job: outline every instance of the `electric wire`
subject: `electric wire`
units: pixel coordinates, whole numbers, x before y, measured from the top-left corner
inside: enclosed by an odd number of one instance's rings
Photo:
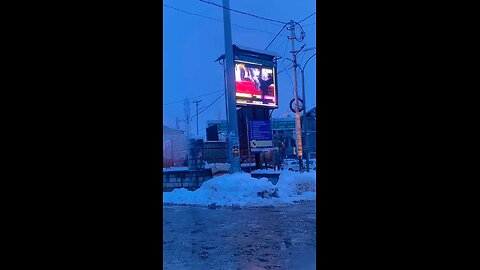
[[[299,64],[301,70],[305,69],[305,67],[310,59],[311,59],[318,54],[316,53],[312,54],[307,60],[307,61],[304,62],[306,63],[301,63],[300,66]],[[304,59],[305,53],[302,58],[302,62],[303,62],[303,57]],[[302,65],[303,64],[303,68]]]
[[[249,13],[224,7],[224,6],[218,4],[203,0],[199,0],[200,1],[212,5],[235,12],[245,15],[251,16],[260,19],[272,22],[283,24],[282,28],[275,36],[265,49],[266,50],[276,39],[285,28],[288,23],[277,20],[267,18],[259,16]],[[301,30],[300,40],[296,38],[296,41],[304,43],[303,40],[305,36],[305,31],[300,23],[306,20],[312,16],[316,14],[316,11],[302,20],[294,23],[300,26]],[[190,12],[183,10],[164,4],[164,6],[189,14],[206,18],[221,22],[224,21],[207,16]],[[217,99],[207,106],[197,114],[192,116],[191,119],[204,112],[223,96],[225,95],[225,92],[217,98]],[[293,65],[285,68],[285,55],[288,47],[287,43],[285,49],[283,56],[282,65],[283,69],[278,74],[284,71],[291,69]],[[251,30],[263,32],[268,33],[274,35],[273,33],[257,29],[250,28],[232,23],[232,25]],[[222,91],[225,89],[221,90],[198,96],[199,97]],[[181,100],[181,101],[173,102],[163,105],[168,105],[185,101]],[[287,71],[287,74],[293,86],[293,81]],[[316,24],[316,22],[305,25],[308,26]],[[282,46],[281,44],[277,49]],[[304,55],[301,59],[303,60]]]
[[[221,97],[225,95],[225,92],[215,100],[207,106],[202,107],[205,108],[196,114],[189,117],[191,118],[185,120],[181,120],[179,121],[183,122],[187,124],[191,124],[189,123],[193,122],[194,118],[199,115],[205,111],[221,98]]]
[[[287,41],[288,43],[288,36],[280,45],[276,47],[273,51],[275,51],[282,47]]]
[[[285,55],[287,51],[288,46],[288,42],[285,47],[285,49],[284,53],[282,57],[282,66],[285,70]],[[288,76],[292,84],[293,87],[294,85],[293,81],[292,79],[288,73],[287,71],[287,76]]]
[[[223,22],[222,20],[218,19],[203,15],[191,12],[174,7],[166,4],[163,4],[163,6],[182,12],[192,15],[199,16],[204,18],[211,19],[216,21]]]
[[[212,5],[225,9],[242,14],[254,17],[260,19],[262,19],[268,21],[284,24],[286,24],[286,22],[284,22],[277,20],[267,18],[259,16],[249,13],[232,9],[231,8],[227,8],[221,5],[207,1],[203,0],[199,0],[199,1]]]
[[[303,53],[299,62],[299,66],[301,66],[301,62],[302,63],[304,59],[306,54],[304,53]]]
[[[215,100],[207,106],[197,114],[193,115],[191,118],[192,120],[192,118],[197,116],[198,115],[199,115],[205,111],[210,107],[216,102],[223,96],[225,95],[225,92],[223,93]]]
[[[272,40],[266,47],[264,50],[266,51],[269,47],[276,39],[285,28],[287,25],[286,23],[280,30],[277,34]]]
[[[222,90],[219,90],[211,92],[201,95],[193,97],[191,97],[191,99],[195,99],[196,98],[205,96],[209,95],[223,91],[224,91],[224,89],[220,89]],[[183,100],[180,100],[164,104],[162,105],[165,106],[178,103],[183,102],[184,102],[185,99],[181,99]]]
[[[315,54],[311,55],[307,60],[304,65],[303,68],[304,69],[306,65],[309,61],[311,59],[315,56],[316,56],[316,52]]]
[[[296,38],[298,37],[295,34],[295,39],[299,42],[305,43],[303,41],[305,37],[305,32],[302,26],[303,25],[298,24],[300,23],[294,22],[296,25],[300,26],[301,31],[300,36],[300,40]]]
[[[213,20],[219,22],[223,23],[223,20],[214,18],[200,14],[191,12],[174,7],[170,6],[166,4],[163,4],[163,6],[179,11],[184,13],[188,14],[205,18]],[[275,35],[276,34],[268,31],[265,31],[260,29],[256,29],[240,25],[233,23],[230,24],[234,26],[235,26],[249,30],[267,33],[273,35]]]
[[[292,68],[293,68],[293,65],[291,65],[287,67],[276,73],[279,74]]]
[[[313,13],[302,20],[297,23],[300,23],[304,21],[312,16],[316,14],[316,12]]]

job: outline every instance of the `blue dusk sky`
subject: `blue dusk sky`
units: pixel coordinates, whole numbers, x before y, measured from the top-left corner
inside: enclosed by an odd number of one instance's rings
[[[209,108],[199,115],[199,134],[204,136],[207,120],[225,120],[225,96],[219,98],[224,88],[224,79],[222,66],[214,62],[224,52],[223,9],[197,0],[164,0],[163,6],[163,124],[172,128],[176,128],[176,118],[182,121],[185,117],[183,99],[190,98],[190,115],[195,115],[196,109],[192,101],[200,99],[199,108],[209,105],[217,99]],[[316,11],[316,4],[314,0],[230,0],[230,8],[270,19],[286,22],[292,20],[299,22]],[[232,35],[232,43],[263,50],[283,27],[280,23],[263,20],[231,11]],[[278,74],[278,85],[279,107],[273,113],[273,117],[279,117],[289,110],[289,103],[293,96],[293,68]],[[305,89],[308,109],[315,104],[316,94],[316,55],[308,63],[305,69]],[[298,49],[305,44],[305,49],[316,46],[316,13],[301,23],[305,32],[305,39],[301,42],[295,42],[295,48]],[[291,41],[287,42],[288,30],[284,29],[268,50],[291,59]],[[301,67],[309,57],[317,51],[311,50],[299,55],[298,62]],[[291,61],[280,59],[278,63],[278,71],[290,66]],[[298,69],[298,90],[301,98],[301,74]],[[196,133],[196,116],[190,125],[192,133]],[[223,1],[219,0],[207,0],[221,6]],[[180,121],[179,128],[185,130],[185,123]],[[297,26],[296,32],[299,36],[300,30]]]

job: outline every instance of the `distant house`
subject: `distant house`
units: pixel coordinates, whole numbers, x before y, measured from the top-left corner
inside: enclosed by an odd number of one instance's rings
[[[294,149],[296,146],[296,142],[294,138],[295,128],[295,119],[287,115],[286,117],[276,118],[272,118],[272,127],[273,139],[274,147],[279,147],[281,152],[282,158],[289,157],[294,155]]]
[[[282,114],[277,118],[272,118],[272,131],[274,147],[279,147],[283,158],[295,158],[297,155],[297,145],[295,127],[295,114],[290,111]],[[303,149],[307,150],[311,158],[316,158],[316,105],[314,105],[306,111],[306,118],[303,119],[303,113],[301,113],[302,120],[305,120],[304,125],[306,132],[305,136],[302,141],[303,145]],[[213,150],[220,152],[220,149],[226,149],[226,144],[214,143],[205,143],[204,145],[205,157],[209,163],[217,162],[212,158],[221,159],[227,159],[227,153],[218,154],[213,152]],[[227,127],[227,120],[211,120],[207,122],[207,127],[217,124],[218,126],[218,134],[226,133]],[[214,144],[221,145],[225,147],[215,146]]]
[[[307,131],[306,138],[308,149],[313,157],[316,153],[316,131],[317,133],[316,124],[316,105],[314,105],[311,109],[306,112],[305,127]]]
[[[183,131],[170,128],[166,126],[163,126],[163,168],[175,167],[179,167],[186,166],[187,158],[187,142]]]
[[[296,147],[297,143],[295,137],[296,139],[295,128],[295,114],[292,112],[288,112],[281,115],[283,116],[279,118],[273,118],[272,125],[273,132],[274,146],[285,147],[284,153],[284,157],[291,158],[297,155],[296,151]],[[307,132],[306,137],[302,141],[304,150],[306,142],[308,147],[308,152],[311,153],[310,156],[314,157],[316,152],[316,104],[306,112],[306,117],[304,123],[304,127]],[[301,117],[303,118],[303,113],[301,113]]]

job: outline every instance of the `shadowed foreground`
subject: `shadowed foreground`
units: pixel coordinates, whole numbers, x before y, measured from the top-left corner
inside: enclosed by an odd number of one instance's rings
[[[316,210],[315,201],[307,201],[294,205],[274,207],[232,209],[224,207],[212,209],[206,207],[186,206],[163,206],[163,269],[315,269],[316,256],[315,252],[316,246]]]

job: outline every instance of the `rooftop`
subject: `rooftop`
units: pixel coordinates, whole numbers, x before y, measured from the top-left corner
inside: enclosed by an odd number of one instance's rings
[[[184,132],[185,131],[170,128],[166,126],[163,126],[163,133],[166,134],[183,134]]]

